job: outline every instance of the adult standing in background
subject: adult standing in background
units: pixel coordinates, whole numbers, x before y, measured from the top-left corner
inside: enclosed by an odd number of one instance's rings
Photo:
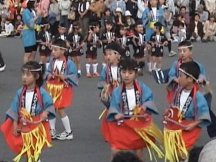
[[[59,3],[60,17],[60,24],[65,24],[67,28],[68,27],[69,27],[68,17],[69,11],[70,13],[71,1],[69,0],[60,0]]]
[[[34,9],[35,1],[33,0],[29,0],[27,4],[27,8],[24,9],[22,13],[22,18],[24,25],[22,32],[22,40],[24,47],[25,52],[24,57],[24,63],[31,61],[35,59],[36,50],[37,50],[36,42],[35,25],[35,24],[38,19],[38,18],[35,13]]]
[[[49,19],[50,27],[50,31],[52,35],[56,35],[58,32],[58,27],[60,19],[60,15],[59,4],[58,5],[57,0],[51,0],[51,3],[49,9]]]
[[[142,20],[142,15],[146,7],[147,9],[148,5],[148,1],[144,0],[137,0],[137,5],[138,9],[137,14],[138,20]]]
[[[83,37],[84,37],[88,34],[89,28],[89,11],[90,3],[86,0],[81,0],[78,5],[78,12],[80,17],[79,20],[80,25],[82,29]]]
[[[210,13],[211,14],[215,14],[216,12],[216,0],[204,0],[205,2],[206,7],[207,9]]]
[[[114,14],[117,8],[120,8],[123,14],[125,13],[126,9],[126,5],[124,0],[106,0],[105,3],[108,9],[109,8],[110,9],[113,14]]]

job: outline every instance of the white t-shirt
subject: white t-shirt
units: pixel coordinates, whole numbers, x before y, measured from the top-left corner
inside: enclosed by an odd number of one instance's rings
[[[126,89],[127,98],[128,102],[128,106],[130,111],[130,115],[132,115],[132,111],[135,107],[136,105],[136,101],[135,92],[134,88],[130,89]]]
[[[111,66],[112,79],[114,80],[118,80],[118,67],[116,66]]]
[[[34,92],[35,91],[30,90],[28,91],[26,91],[25,102],[25,107],[28,113],[29,112],[30,114],[31,110],[32,103]]]
[[[155,20],[156,22],[157,18],[157,8],[156,7],[152,7],[153,16],[153,20]]]
[[[180,111],[182,111],[185,104],[191,92],[192,91],[184,91],[184,89],[181,93],[180,98]]]
[[[61,72],[63,64],[63,61],[61,60],[56,60],[54,64],[54,70],[57,68],[59,72]]]

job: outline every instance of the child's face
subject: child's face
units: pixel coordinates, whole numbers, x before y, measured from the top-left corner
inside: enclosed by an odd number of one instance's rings
[[[113,64],[117,62],[119,62],[117,61],[121,58],[120,57],[115,51],[111,50],[106,50],[106,59],[109,64]]]
[[[151,7],[156,7],[158,2],[158,0],[150,0]]]
[[[178,48],[179,58],[183,61],[181,62],[186,62],[192,58],[192,51],[187,47],[180,47]]]
[[[100,30],[99,26],[96,26],[95,28],[95,32],[98,33]]]
[[[106,28],[109,32],[112,28],[112,25],[110,24],[106,24]]]
[[[193,84],[193,79],[184,74],[183,72],[179,71],[179,78],[178,76],[179,85],[184,88],[191,84],[192,82]]]
[[[33,88],[36,84],[36,79],[32,72],[31,72],[28,70],[23,70],[22,73],[22,81],[24,86],[31,87]]]
[[[127,31],[126,29],[120,29],[120,35],[126,35]]]
[[[136,71],[134,70],[121,70],[121,75],[122,79],[126,86],[129,85],[131,85],[134,81],[136,78]]]
[[[143,33],[143,26],[141,25],[137,25],[135,29],[138,33]]]
[[[106,16],[110,16],[111,14],[111,13],[108,9],[105,13]]]
[[[195,21],[199,21],[199,19],[200,19],[198,15],[195,16]]]
[[[58,28],[59,34],[64,34],[66,31],[67,30],[63,27],[60,27]]]
[[[58,47],[54,47],[53,45],[52,49],[52,53],[53,57],[57,59],[62,57],[64,54],[65,50]]]

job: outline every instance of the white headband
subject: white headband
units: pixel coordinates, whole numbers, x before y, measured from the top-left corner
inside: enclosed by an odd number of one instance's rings
[[[190,46],[182,46],[178,47],[178,49],[191,48],[194,46],[192,45],[188,45]]]
[[[188,73],[184,70],[181,68],[179,68],[179,71],[183,72],[185,74],[190,77],[197,82],[199,81],[195,78],[195,77]]]
[[[34,72],[38,72],[42,71],[42,67],[41,67],[37,69],[33,69],[23,68],[23,70],[28,71]]]
[[[56,45],[51,45],[51,47],[54,47],[62,49],[67,50],[67,48]]]

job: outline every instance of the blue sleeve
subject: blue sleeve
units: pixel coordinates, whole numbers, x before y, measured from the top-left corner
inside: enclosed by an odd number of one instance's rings
[[[74,86],[78,86],[78,83],[77,70],[76,66],[72,60],[68,60],[67,62],[67,66],[66,75],[65,73],[66,80],[70,85]]]
[[[176,68],[177,64],[177,61],[175,61],[172,65],[169,71],[168,76],[169,79],[168,84],[172,82],[174,79],[178,77],[177,74]]]
[[[10,106],[10,107],[6,113],[6,118],[10,117],[12,119],[17,121],[18,119],[18,115],[19,111],[20,101],[19,102],[20,98],[20,95],[22,91],[22,87],[21,89],[19,89],[16,93],[15,97],[14,97]]]
[[[34,24],[34,19],[31,14],[29,10],[27,9],[26,8],[23,12],[23,15],[22,13],[24,24],[28,26],[28,28],[34,29],[35,23]]]
[[[45,80],[49,79],[47,78],[49,74],[52,74],[52,66],[53,58],[51,58],[49,62],[49,65],[47,69],[46,70],[44,77]]]
[[[198,63],[200,70],[200,72],[199,79],[207,81],[205,80],[207,80],[206,77],[206,71],[203,65],[199,63]]]
[[[50,119],[55,118],[56,115],[55,110],[53,103],[53,101],[50,95],[42,88],[40,88],[41,96],[42,96],[43,104],[45,111],[49,112],[48,113],[48,118]]]
[[[110,121],[114,121],[115,119],[115,117],[114,119],[115,115],[120,113],[120,101],[121,103],[120,95],[121,97],[120,91],[120,87],[116,87],[118,88],[115,88],[112,94],[110,103],[110,107],[108,112],[107,119]]]
[[[148,23],[149,19],[148,21],[148,13],[149,9],[148,8],[144,10],[142,14],[142,18],[143,26],[145,27]]]
[[[106,83],[106,67],[102,68],[100,75],[98,84],[97,85],[98,89],[103,89],[103,88]]]
[[[153,94],[151,89],[143,83],[141,83],[142,95],[142,107],[146,108],[147,111],[151,113],[158,114],[158,110],[155,105],[153,98]]]
[[[206,100],[201,92],[197,92],[196,97],[197,115],[197,119],[200,120],[201,120],[200,126],[203,127],[204,127],[208,126],[211,122],[210,114],[209,112],[209,108]]]

